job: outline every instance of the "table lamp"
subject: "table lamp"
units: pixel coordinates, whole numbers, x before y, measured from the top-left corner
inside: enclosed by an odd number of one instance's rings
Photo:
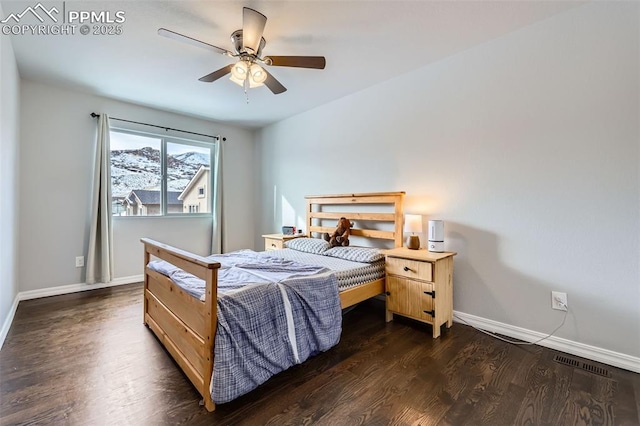
[[[420,243],[419,236],[414,234],[422,232],[422,215],[406,214],[405,217],[405,232],[409,232],[412,234],[407,237],[406,244],[407,248],[411,249],[416,250],[420,248]]]

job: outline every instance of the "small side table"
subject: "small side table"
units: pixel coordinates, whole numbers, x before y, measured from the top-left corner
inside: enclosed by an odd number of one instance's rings
[[[290,235],[278,234],[266,234],[261,236],[264,238],[265,247],[265,251],[275,250],[284,248],[284,243],[289,240],[301,237],[307,236],[303,234]]]
[[[433,328],[433,338],[439,337],[442,325],[446,324],[447,328],[452,327],[453,311],[453,292],[452,281],[454,252],[433,253],[423,249],[417,250],[411,250],[403,247],[386,251],[386,296],[387,321],[392,321],[393,313],[431,324]]]

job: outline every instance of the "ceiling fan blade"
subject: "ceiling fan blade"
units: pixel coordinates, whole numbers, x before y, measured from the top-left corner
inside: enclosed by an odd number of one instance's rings
[[[160,28],[158,31],[159,35],[179,41],[187,43],[198,47],[207,49],[216,53],[225,54],[232,56],[234,55],[225,49],[212,45],[190,37],[186,36],[164,28]]]
[[[243,48],[248,48],[257,54],[267,19],[264,15],[248,7],[243,7]]]
[[[205,76],[199,79],[199,81],[206,82],[212,82],[230,73],[232,68],[234,64],[230,64],[230,65],[224,67]]]
[[[264,61],[267,65],[278,66],[294,67],[318,69],[324,69],[326,65],[325,57],[321,56],[269,56],[264,58]]]
[[[264,82],[265,85],[271,90],[273,94],[279,94],[285,92],[287,89],[276,79],[270,73],[265,70],[264,71],[267,76],[266,80]]]

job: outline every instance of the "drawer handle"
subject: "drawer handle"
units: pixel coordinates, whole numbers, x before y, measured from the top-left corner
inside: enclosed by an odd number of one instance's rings
[[[405,272],[412,271],[413,273],[413,270],[407,266],[406,266],[403,268]]]
[[[389,296],[392,294],[388,291],[387,291],[384,293],[388,296]]]
[[[276,245],[277,244],[273,243],[272,242],[271,247],[276,247]]]

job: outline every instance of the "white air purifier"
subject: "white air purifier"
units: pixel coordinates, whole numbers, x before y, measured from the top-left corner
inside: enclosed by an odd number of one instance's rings
[[[428,251],[433,252],[444,252],[444,222],[441,220],[429,220],[428,223]]]

